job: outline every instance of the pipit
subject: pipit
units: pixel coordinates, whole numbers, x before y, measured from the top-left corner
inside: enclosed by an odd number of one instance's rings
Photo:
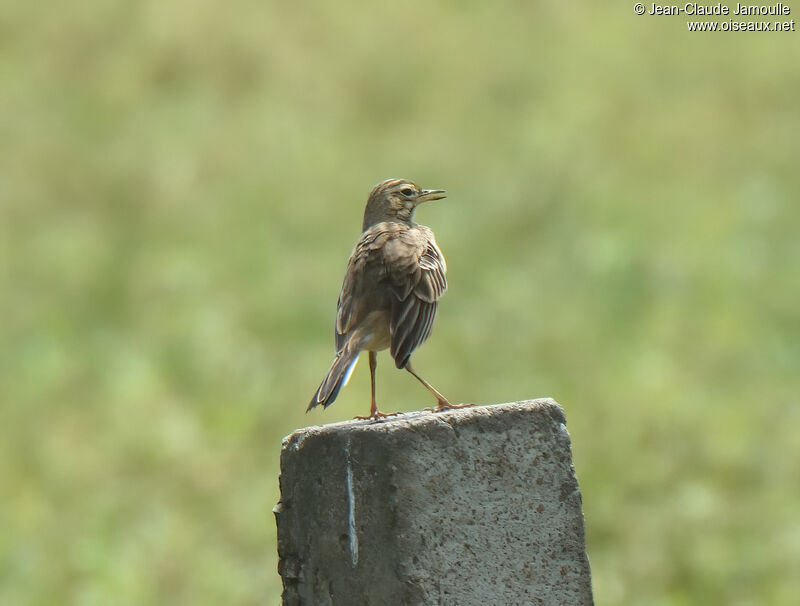
[[[377,362],[377,352],[389,348],[397,369],[405,369],[421,382],[437,399],[437,410],[459,407],[453,405],[429,383],[414,371],[410,363],[410,356],[430,335],[436,314],[438,301],[446,289],[446,263],[430,229],[413,221],[414,211],[420,203],[445,198],[444,190],[425,190],[409,180],[391,179],[377,184],[370,193],[366,205],[361,235],[349,260],[338,302],[335,329],[336,354],[330,369],[311,400],[308,411],[320,404],[327,408],[336,398],[342,386],[346,384],[362,351],[368,350],[371,379],[371,407],[368,419],[390,416],[378,410],[375,394],[375,374]]]

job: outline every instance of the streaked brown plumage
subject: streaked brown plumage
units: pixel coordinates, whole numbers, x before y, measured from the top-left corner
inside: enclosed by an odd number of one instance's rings
[[[446,263],[430,229],[413,222],[414,209],[422,202],[444,198],[444,190],[424,190],[410,180],[392,179],[377,184],[372,190],[367,201],[361,235],[349,260],[339,299],[335,328],[336,356],[328,372],[308,406],[309,410],[320,404],[327,407],[334,401],[341,387],[347,382],[361,351],[368,350],[371,375],[371,406],[369,419],[387,415],[378,411],[375,398],[375,370],[378,351],[388,348],[398,369],[404,368],[416,377],[438,400],[437,410],[454,407],[444,397],[412,369],[409,360],[414,350],[429,337],[436,314],[437,302],[446,289]]]

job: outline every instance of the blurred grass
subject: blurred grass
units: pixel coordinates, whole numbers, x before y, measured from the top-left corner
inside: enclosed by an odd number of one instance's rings
[[[452,399],[485,403],[551,395],[566,408],[585,505],[589,549],[598,604],[790,604],[800,592],[799,446],[800,250],[797,34],[689,34],[682,18],[636,17],[630,8],[557,3],[422,3],[380,7],[357,3],[172,2],[89,0],[66,9],[19,3],[0,5],[0,418],[0,604],[245,604],[278,602],[274,523],[280,437],[303,425],[344,419],[367,410],[368,379],[362,367],[332,409],[305,416],[305,405],[330,362],[332,317],[346,257],[356,239],[366,192],[380,178],[402,176],[448,190],[450,198],[420,211],[418,220],[433,227],[450,264],[450,285],[432,338],[416,355],[418,369]],[[413,410],[430,404],[424,391],[381,357],[378,384],[384,409]]]

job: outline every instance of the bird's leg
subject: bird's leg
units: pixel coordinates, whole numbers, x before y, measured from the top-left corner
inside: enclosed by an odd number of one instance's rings
[[[414,371],[408,362],[404,368],[423,384],[437,399],[437,406],[433,411],[440,411],[450,409],[471,407],[471,404],[463,404],[453,405],[437,390],[429,383]]]
[[[371,386],[371,401],[370,418],[376,417],[378,413],[376,401],[376,378],[377,356],[376,352],[369,350],[369,363]]]
[[[369,363],[371,383],[371,404],[370,415],[366,417],[357,416],[355,419],[366,420],[374,420],[391,416],[395,416],[400,413],[383,413],[378,411],[376,401],[376,383],[375,374],[377,363],[377,352],[369,350]]]

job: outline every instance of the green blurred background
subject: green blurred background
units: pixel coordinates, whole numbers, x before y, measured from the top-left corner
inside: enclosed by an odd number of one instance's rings
[[[415,366],[452,400],[488,403],[552,395],[566,410],[583,497],[597,604],[793,604],[800,593],[800,379],[800,208],[800,110],[800,40],[797,33],[688,33],[684,17],[636,17],[630,3],[502,2],[414,2],[377,7],[370,3],[184,2],[85,0],[68,8],[5,2],[0,12],[0,604],[277,604],[279,597],[274,524],[280,438],[301,426],[346,419],[368,411],[368,372],[363,364],[332,408],[305,415],[305,406],[331,361],[336,297],[371,185],[386,177],[407,177],[450,194],[418,212],[417,219],[433,228],[448,259],[450,284],[432,337],[415,356]],[[385,410],[412,410],[433,404],[426,391],[380,356],[378,394]]]

